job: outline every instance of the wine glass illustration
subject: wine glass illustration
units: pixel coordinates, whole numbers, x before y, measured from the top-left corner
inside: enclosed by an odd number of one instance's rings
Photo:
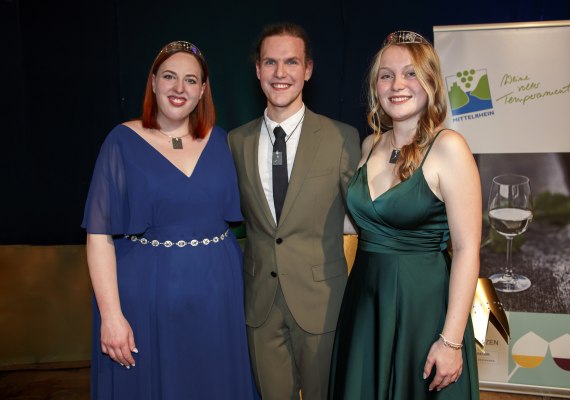
[[[560,369],[567,371],[570,371],[570,334],[567,333],[550,342],[550,351],[553,359]]]
[[[496,290],[504,292],[519,292],[528,289],[531,285],[531,281],[525,276],[518,274],[513,274],[512,263],[512,244],[514,237],[525,232],[532,218],[532,198],[529,178],[521,175],[506,174],[494,177],[490,191],[488,209],[489,220],[492,228],[507,239],[506,266],[504,272],[493,274],[490,278]]]
[[[516,364],[515,368],[511,372],[507,380],[508,382],[520,367],[525,368],[537,368],[544,360],[548,350],[548,342],[533,332],[529,332],[517,340],[512,349],[512,357]]]

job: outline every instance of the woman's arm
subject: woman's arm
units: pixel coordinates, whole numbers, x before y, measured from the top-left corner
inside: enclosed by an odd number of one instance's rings
[[[115,249],[111,235],[95,234],[87,234],[87,242],[86,246],[89,271],[91,280],[101,317],[101,350],[113,359],[128,368],[135,365],[131,352],[138,352],[135,346],[133,332],[128,322],[124,317],[121,311],[117,279]]]
[[[481,213],[482,205],[480,179],[476,164],[467,144],[461,135],[453,131],[444,131],[437,142],[437,160],[435,164],[437,171],[439,192],[446,206],[453,250],[450,278],[448,308],[443,329],[441,333],[448,342],[461,344],[471,307],[479,273],[479,258],[482,217]],[[439,390],[458,379],[462,370],[462,352],[447,345],[440,338],[431,348],[424,370],[425,377],[430,374],[432,366],[436,364],[436,374],[430,385],[430,390]]]

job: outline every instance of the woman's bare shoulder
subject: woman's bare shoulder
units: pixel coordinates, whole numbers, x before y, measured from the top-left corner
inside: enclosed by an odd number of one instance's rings
[[[369,153],[376,142],[376,135],[374,134],[369,134],[363,141],[361,147],[363,157],[364,155],[368,156]]]
[[[454,130],[450,129],[444,129],[434,142],[433,147],[434,153],[436,153],[440,156],[445,158],[447,157],[451,157],[458,154],[471,154],[471,151],[469,147],[468,143],[462,134]]]
[[[121,124],[127,127],[140,134],[145,130],[142,125],[142,121],[140,120],[132,120],[124,122]]]

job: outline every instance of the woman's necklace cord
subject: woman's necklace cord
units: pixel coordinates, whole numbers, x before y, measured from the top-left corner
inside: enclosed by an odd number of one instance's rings
[[[172,149],[183,149],[183,145],[182,138],[190,135],[190,133],[180,136],[171,136],[159,129],[157,131],[171,139]]]
[[[400,153],[401,149],[396,147],[393,140],[394,136],[394,134],[392,131],[392,135],[390,138],[391,145],[393,148],[389,159],[389,163],[394,164],[396,164],[399,158]]]

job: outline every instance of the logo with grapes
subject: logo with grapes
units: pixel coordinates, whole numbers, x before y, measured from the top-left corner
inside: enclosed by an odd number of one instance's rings
[[[486,69],[481,69],[477,70],[473,69],[458,71],[455,75],[446,77],[446,82],[452,115],[454,116],[471,113],[484,110],[493,109],[488,77]]]

